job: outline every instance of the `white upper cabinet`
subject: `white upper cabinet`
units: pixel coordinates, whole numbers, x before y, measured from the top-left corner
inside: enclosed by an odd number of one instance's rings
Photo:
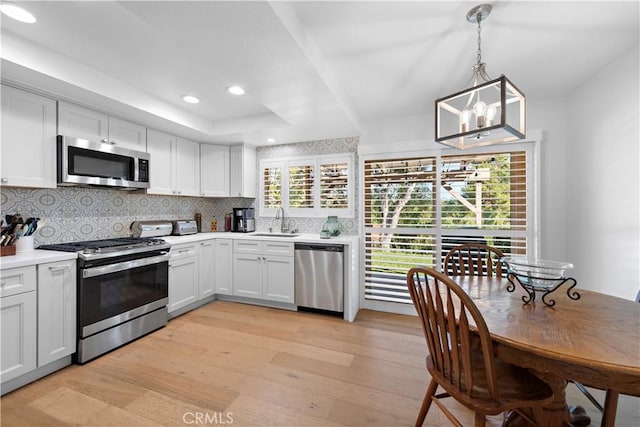
[[[59,102],[58,121],[58,133],[65,136],[75,137],[97,142],[109,143],[121,147],[141,151],[145,151],[146,147],[146,127],[138,124],[114,117],[111,117],[104,113],[61,101]]]
[[[228,146],[221,146],[205,144],[200,144],[201,195],[211,197],[222,197],[229,196],[229,181],[230,183],[229,159],[230,151]]]
[[[239,197],[256,198],[256,150],[252,147],[242,145],[230,146],[230,196],[235,197]]]
[[[177,162],[176,189],[180,195],[189,196],[200,196],[200,144],[183,138],[177,137]]]
[[[194,196],[200,196],[200,148],[198,143],[151,129],[147,130],[147,151],[150,155],[150,187],[146,192],[151,194]]]
[[[109,118],[107,114],[92,110],[76,105],[60,101],[58,104],[58,133],[61,135],[80,138],[98,142],[108,142],[109,132],[108,126]]]
[[[8,86],[2,85],[1,97],[2,101],[0,154],[1,160],[1,184],[11,186],[49,188],[56,188],[56,101]]]
[[[176,137],[168,134],[151,129],[148,129],[147,136],[147,151],[150,155],[150,187],[146,192],[152,194],[171,195],[176,194],[175,183],[174,178],[176,174],[176,149],[177,144]]]
[[[114,117],[109,117],[109,142],[120,147],[123,147],[139,151],[146,151],[146,134],[147,128],[144,126]]]

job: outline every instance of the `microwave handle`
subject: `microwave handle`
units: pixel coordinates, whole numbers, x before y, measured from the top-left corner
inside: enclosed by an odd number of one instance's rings
[[[165,254],[157,256],[139,259],[103,266],[89,268],[82,270],[82,277],[87,278],[119,272],[153,264],[164,262],[168,262],[170,257],[169,253],[165,253]]]

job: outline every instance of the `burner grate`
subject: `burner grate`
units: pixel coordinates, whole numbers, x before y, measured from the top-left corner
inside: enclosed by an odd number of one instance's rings
[[[52,250],[70,252],[79,252],[89,250],[134,246],[139,247],[149,246],[156,242],[160,242],[165,243],[161,239],[145,238],[121,237],[123,238],[116,238],[96,240],[91,241],[73,242],[58,244],[40,245],[38,249]]]

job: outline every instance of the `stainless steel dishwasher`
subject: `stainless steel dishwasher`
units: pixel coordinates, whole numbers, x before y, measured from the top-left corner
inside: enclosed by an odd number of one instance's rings
[[[295,303],[301,308],[338,313],[342,313],[344,309],[344,292],[343,261],[344,246],[336,244],[317,244],[295,243]]]

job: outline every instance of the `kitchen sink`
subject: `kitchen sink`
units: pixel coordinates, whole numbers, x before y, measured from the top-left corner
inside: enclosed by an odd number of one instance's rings
[[[251,236],[262,237],[295,237],[299,236],[299,234],[289,233],[252,233]]]

